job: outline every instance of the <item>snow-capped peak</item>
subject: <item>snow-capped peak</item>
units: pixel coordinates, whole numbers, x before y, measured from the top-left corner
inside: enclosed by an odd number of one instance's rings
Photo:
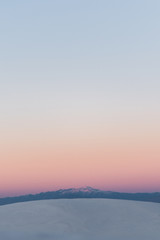
[[[63,189],[59,190],[62,192],[66,192],[64,193],[68,192],[73,193],[83,192],[87,193],[88,192],[89,193],[97,191],[100,191],[97,189],[95,189],[91,187],[87,186],[85,187],[77,188]]]

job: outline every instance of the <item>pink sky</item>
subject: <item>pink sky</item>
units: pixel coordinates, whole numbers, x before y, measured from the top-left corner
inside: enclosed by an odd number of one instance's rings
[[[93,128],[93,126],[83,129],[77,129],[70,127],[66,132],[62,130],[47,132],[45,128],[43,131],[37,128],[32,132],[19,132],[13,133],[9,132],[6,141],[1,141],[2,148],[0,152],[1,164],[0,185],[1,195],[13,195],[38,192],[51,190],[55,190],[61,188],[79,187],[88,185],[94,187],[106,190],[131,192],[160,191],[160,174],[159,176],[160,163],[159,159],[160,153],[158,142],[159,133],[157,131],[156,127],[149,128],[141,125],[135,125],[128,129],[126,125],[122,125],[109,127],[100,126]]]

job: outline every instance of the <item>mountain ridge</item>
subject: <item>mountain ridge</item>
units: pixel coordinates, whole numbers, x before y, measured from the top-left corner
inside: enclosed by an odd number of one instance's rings
[[[30,201],[50,199],[64,199],[85,198],[99,198],[114,199],[133,200],[137,201],[154,202],[160,203],[160,192],[146,193],[130,193],[120,192],[106,191],[97,189],[87,186],[86,187],[76,188],[61,189],[54,191],[43,192],[35,194],[22,195],[20,196],[10,197],[0,198],[0,205],[4,205],[13,203]]]

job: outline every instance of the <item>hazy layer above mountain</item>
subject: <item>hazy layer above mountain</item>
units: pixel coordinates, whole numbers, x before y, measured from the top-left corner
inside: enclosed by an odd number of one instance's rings
[[[120,200],[96,199],[66,199],[64,200],[51,200],[37,201],[25,203],[19,203],[11,205],[1,206],[0,209],[0,239],[7,240],[52,240],[107,240],[105,239],[112,240],[160,240],[160,205],[155,203],[148,203],[132,201]]]

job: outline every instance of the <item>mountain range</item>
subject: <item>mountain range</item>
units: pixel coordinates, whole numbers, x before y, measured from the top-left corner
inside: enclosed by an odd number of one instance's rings
[[[90,187],[86,186],[88,187],[80,188],[76,188],[62,189],[55,191],[43,192],[36,194],[21,195],[21,196],[10,197],[0,198],[0,205],[4,205],[13,203],[39,200],[56,199],[66,199],[87,198],[97,198],[114,199],[133,200],[138,201],[155,202],[160,203],[160,192],[146,193],[129,193],[119,192],[105,191],[97,189]]]

